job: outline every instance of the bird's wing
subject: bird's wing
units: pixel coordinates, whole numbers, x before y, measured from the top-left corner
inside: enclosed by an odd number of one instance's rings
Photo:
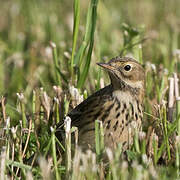
[[[85,121],[93,114],[95,114],[95,112],[99,111],[99,110],[104,104],[106,102],[112,98],[109,86],[106,86],[106,87],[98,91],[92,95],[90,96],[75,108],[67,115],[71,118],[72,126],[80,127],[79,126],[80,121]],[[96,120],[95,118],[94,120]]]
[[[109,85],[93,94],[90,96],[85,100],[73,109],[67,116],[69,116],[71,119],[71,125],[79,128],[81,125],[83,123],[88,120],[88,119],[91,115],[92,114],[99,110],[103,105],[108,100],[112,98],[111,93],[112,93],[112,89],[111,85]],[[56,132],[63,132],[64,134],[64,121],[57,125],[57,129]],[[93,119],[96,120],[96,118]]]

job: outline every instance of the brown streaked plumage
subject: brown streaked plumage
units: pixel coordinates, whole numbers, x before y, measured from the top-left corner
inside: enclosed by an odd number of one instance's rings
[[[78,127],[79,133],[79,145],[84,149],[90,148],[94,149],[95,145],[95,120],[97,119],[103,122],[104,131],[105,137],[105,146],[112,148],[114,148],[117,143],[122,143],[124,150],[127,149],[132,142],[134,133],[133,130],[133,125],[138,131],[141,127],[141,124],[143,116],[143,106],[144,92],[145,76],[143,67],[138,62],[131,58],[125,57],[123,58],[117,57],[112,59],[107,63],[96,63],[100,66],[107,70],[109,74],[111,80],[111,84],[96,92],[90,96],[84,101],[71,111],[68,115],[72,121],[72,126]],[[62,135],[61,131],[62,126],[59,126],[56,133],[58,137]]]

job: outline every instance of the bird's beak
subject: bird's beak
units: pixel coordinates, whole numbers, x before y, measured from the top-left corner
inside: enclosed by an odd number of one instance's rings
[[[107,63],[97,63],[97,65],[98,65],[108,70],[108,71],[112,71],[115,70],[115,66],[114,68],[111,64]]]

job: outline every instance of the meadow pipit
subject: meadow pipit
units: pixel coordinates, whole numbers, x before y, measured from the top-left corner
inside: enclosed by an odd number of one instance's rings
[[[72,126],[78,127],[79,133],[79,144],[83,149],[87,149],[89,147],[93,149],[95,146],[95,120],[99,120],[102,121],[104,129],[104,141],[106,147],[114,148],[117,143],[121,143],[123,147],[123,150],[127,149],[132,143],[134,134],[134,128],[137,132],[141,127],[143,116],[143,107],[145,76],[144,70],[142,66],[135,60],[131,58],[127,57],[121,58],[117,57],[112,59],[107,63],[96,63],[108,71],[111,82],[111,84],[96,92],[90,96],[80,104],[71,111],[68,115],[72,121]],[[57,135],[62,137],[62,133],[63,127],[59,126],[57,130]]]

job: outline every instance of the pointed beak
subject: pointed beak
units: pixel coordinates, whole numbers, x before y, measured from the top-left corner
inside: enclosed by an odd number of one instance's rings
[[[115,70],[115,66],[114,68],[111,64],[107,63],[97,63],[97,65],[98,65],[110,71],[111,71]]]

